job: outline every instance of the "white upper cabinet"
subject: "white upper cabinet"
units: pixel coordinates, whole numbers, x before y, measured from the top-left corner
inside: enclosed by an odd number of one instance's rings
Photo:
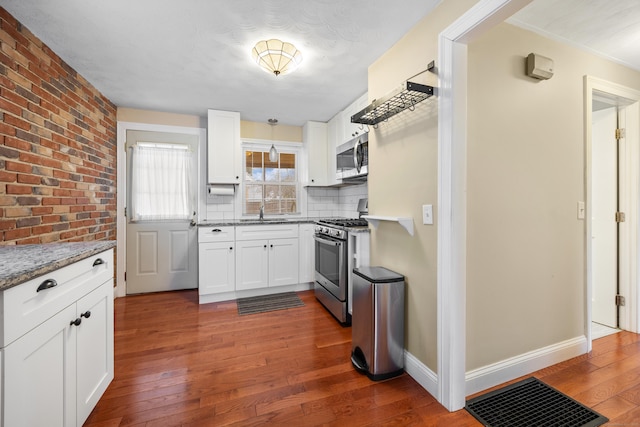
[[[342,114],[343,116],[343,130],[342,139],[336,144],[339,145],[348,141],[365,132],[367,128],[366,125],[351,123],[351,116],[365,108],[368,104],[368,94],[366,91],[364,94],[343,110]]]
[[[328,186],[329,176],[327,162],[328,158],[327,153],[327,123],[308,121],[303,127],[303,144],[307,162],[306,175],[303,179],[304,186]]]
[[[351,116],[363,109],[368,105],[368,93],[365,93],[342,111],[336,114],[327,124],[327,148],[326,152],[327,158],[327,186],[341,185],[341,180],[336,179],[336,147],[350,140],[356,136],[356,131],[359,135],[368,129],[365,125],[355,124],[350,122]]]
[[[240,135],[240,113],[215,110],[208,110],[208,148],[207,152],[208,166],[208,184],[239,184],[241,176],[242,156],[242,149]]]
[[[338,141],[341,140],[344,130],[343,129],[342,114],[338,113],[328,122],[327,131],[328,134],[327,139],[327,170],[328,176],[327,185],[329,186],[341,184],[341,180],[336,179],[337,166],[336,161],[336,146],[339,145]]]

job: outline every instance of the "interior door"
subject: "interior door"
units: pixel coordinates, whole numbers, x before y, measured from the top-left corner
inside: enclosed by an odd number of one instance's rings
[[[192,135],[144,131],[129,131],[127,133],[127,217],[126,240],[126,284],[127,294],[132,294],[197,288],[197,229],[195,222],[195,198],[198,193],[197,189],[198,177],[198,136]],[[133,197],[132,182],[137,162],[132,161],[134,145],[146,143],[181,145],[187,146],[192,157],[192,167],[188,177],[194,197],[193,214],[190,219],[165,219],[161,220],[151,219],[135,219],[132,215]],[[162,194],[152,194],[150,198],[162,197]],[[164,189],[155,189],[159,193]]]
[[[593,284],[592,307],[592,321],[612,327],[618,327],[618,312],[615,300],[618,289],[618,226],[615,215],[618,209],[618,142],[615,137],[615,130],[617,126],[617,107],[612,107],[593,112],[592,135],[592,195],[593,199],[592,208],[592,251],[593,255],[592,264]]]

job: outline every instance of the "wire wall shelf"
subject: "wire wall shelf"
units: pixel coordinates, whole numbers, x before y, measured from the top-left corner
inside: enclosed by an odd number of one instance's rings
[[[407,109],[411,111],[415,110],[415,105],[434,95],[434,87],[422,84],[412,82],[407,80],[399,89],[387,95],[381,99],[372,100],[372,103],[357,113],[351,116],[351,122],[356,123],[374,126]],[[433,60],[429,65],[427,71],[432,71],[435,67]]]

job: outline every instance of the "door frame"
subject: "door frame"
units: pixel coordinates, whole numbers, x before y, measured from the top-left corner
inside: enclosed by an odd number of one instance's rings
[[[440,33],[438,43],[438,177],[437,268],[437,295],[438,401],[451,412],[465,407],[466,342],[466,196],[467,116],[467,44],[529,4],[533,0],[481,0]]]
[[[638,201],[640,158],[639,145],[640,118],[626,122],[626,143],[627,151],[620,171],[623,181],[619,191],[625,193],[620,195],[623,204],[630,208],[625,212],[628,226],[628,240],[619,255],[621,288],[620,293],[626,297],[626,305],[620,309],[620,328],[637,333],[640,322],[638,312],[640,294],[638,290],[637,258],[640,251],[638,233]],[[614,98],[622,98],[629,101],[637,113],[640,100],[640,92],[606,80],[586,75],[583,80],[584,93],[585,180],[586,210],[585,244],[586,270],[585,332],[589,352],[592,348],[592,332],[591,328],[592,316],[593,274],[592,214],[592,118],[592,104],[595,91],[607,94]]]
[[[124,212],[126,205],[126,193],[127,189],[126,174],[126,135],[128,130],[186,134],[198,136],[198,153],[196,190],[198,195],[196,222],[205,215],[206,203],[206,185],[203,185],[202,172],[206,170],[206,129],[200,128],[142,123],[118,121],[117,126],[117,232],[116,288],[113,297],[121,297],[126,296],[126,283],[125,279],[126,263],[126,219]]]

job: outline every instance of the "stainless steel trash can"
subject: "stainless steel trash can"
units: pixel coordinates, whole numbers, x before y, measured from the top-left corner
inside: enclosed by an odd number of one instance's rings
[[[377,381],[400,375],[404,369],[404,303],[405,287],[404,276],[382,267],[361,267],[353,269],[352,310],[352,348],[351,361],[355,368],[361,372],[366,373],[370,379]]]

